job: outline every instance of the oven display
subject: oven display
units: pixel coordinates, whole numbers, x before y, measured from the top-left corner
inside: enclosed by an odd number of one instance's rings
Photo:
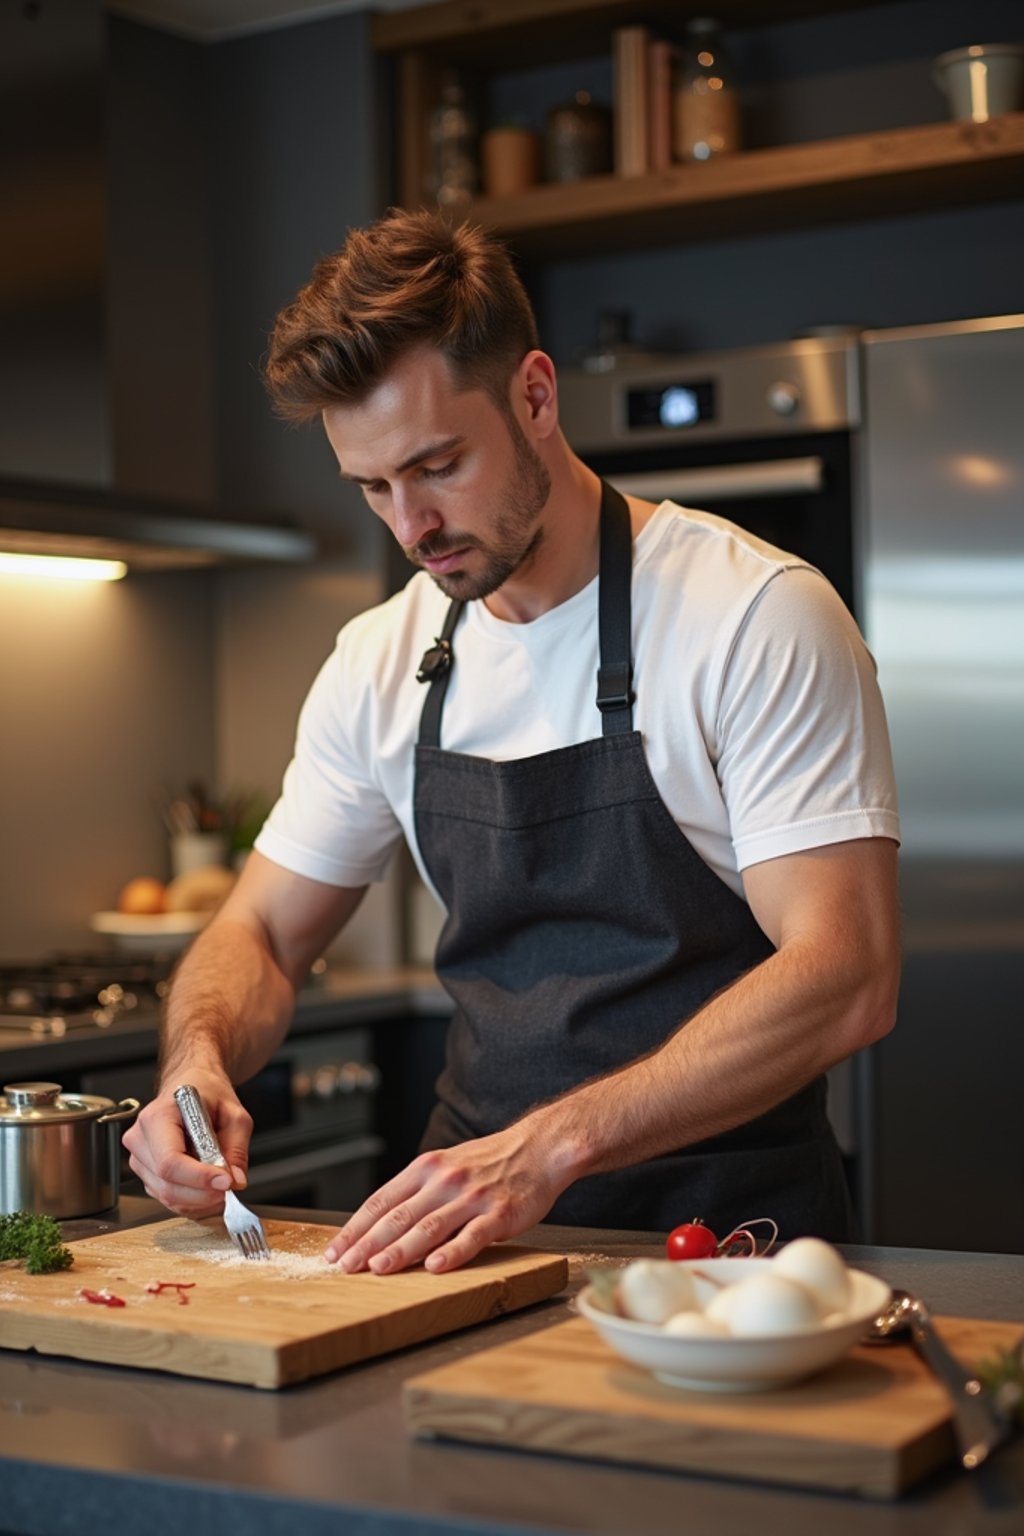
[[[654,387],[639,387],[626,391],[627,426],[631,429],[663,428],[669,430],[685,429],[715,419],[715,394],[713,381],[708,380],[692,382],[680,382]]]

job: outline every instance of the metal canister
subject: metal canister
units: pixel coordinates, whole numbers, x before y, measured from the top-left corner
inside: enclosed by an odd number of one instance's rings
[[[573,101],[553,108],[547,118],[545,140],[545,168],[547,180],[558,183],[567,183],[591,176],[611,173],[613,166],[612,114],[609,108],[592,100],[588,92],[578,91]]]

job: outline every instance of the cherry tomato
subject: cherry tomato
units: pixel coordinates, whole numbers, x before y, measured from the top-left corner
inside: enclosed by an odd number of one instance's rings
[[[696,1219],[676,1227],[669,1235],[666,1242],[666,1252],[669,1259],[676,1260],[705,1259],[714,1256],[719,1246],[717,1237],[702,1221]]]

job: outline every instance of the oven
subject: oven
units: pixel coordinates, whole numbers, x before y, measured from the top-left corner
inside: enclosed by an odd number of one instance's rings
[[[353,1210],[377,1187],[384,1144],[377,1131],[380,1072],[374,1060],[372,1031],[356,1027],[330,1027],[316,1034],[297,1034],[293,1032],[268,1063],[236,1091],[254,1121],[246,1197],[257,1203],[331,1210]],[[119,1100],[129,1095],[147,1103],[153,1096],[155,1061],[151,1058],[82,1072],[76,1085],[79,1090]],[[124,1160],[122,1190],[129,1195],[144,1192]]]
[[[765,540],[802,556],[825,573],[854,613],[859,605],[856,576],[854,502],[851,466],[853,434],[859,422],[858,345],[853,335],[802,339],[767,347],[674,357],[655,354],[621,359],[609,371],[563,370],[559,373],[560,417],[566,437],[585,462],[622,491],[655,501],[667,499],[725,516]]]
[[[567,439],[583,460],[622,492],[656,502],[667,499],[725,517],[768,542],[801,556],[824,573],[856,617],[862,602],[854,477],[855,441],[861,418],[858,334],[845,330],[768,346],[700,354],[605,354],[606,369],[559,370],[560,420]],[[873,1224],[873,1181],[868,1124],[872,1092],[868,1052],[829,1073],[829,1111],[843,1155],[853,1197],[866,1237]]]
[[[266,1065],[237,1090],[253,1121],[248,1188],[252,1199],[263,1203],[336,1210],[354,1209],[380,1184],[384,1150],[378,1037],[370,1027],[340,1024],[325,1018],[322,1001],[306,1012],[300,1003],[288,1037]],[[157,1068],[157,1017],[169,984],[173,957],[60,951],[31,961],[0,961],[0,1039],[25,1044],[33,1053],[35,1077],[56,1075],[65,1090],[147,1103],[152,1099]],[[105,1033],[125,1018],[142,1025],[119,1044],[117,1061],[112,1060],[114,1041]],[[308,977],[306,999],[315,1001],[325,965],[318,960]],[[141,1184],[131,1173],[124,1155],[121,1187],[125,1193],[142,1193]],[[57,1042],[75,1046],[72,1052],[61,1050],[46,1061]]]
[[[314,1209],[347,1210],[356,1208],[383,1180],[387,1121],[381,1098],[380,1037],[375,1027],[332,1021],[319,990],[326,965],[319,960],[312,968],[289,1034],[268,1063],[237,1090],[253,1120],[248,1189],[253,1201]],[[22,961],[0,961],[0,1042],[26,1046],[33,1078],[55,1078],[68,1091],[147,1103],[152,1099],[157,1070],[159,1009],[169,985],[173,956],[70,951]],[[144,1192],[123,1157],[121,1190],[131,1195]],[[116,1026],[126,1021],[134,1027],[121,1037]]]

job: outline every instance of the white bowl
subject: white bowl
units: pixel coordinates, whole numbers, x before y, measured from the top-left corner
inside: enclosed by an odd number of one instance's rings
[[[155,914],[126,914],[114,911],[103,911],[92,914],[89,925],[93,931],[110,937],[116,947],[126,953],[157,955],[175,954],[183,950],[191,940],[206,924],[212,915],[209,911],[199,912],[178,912]]]
[[[787,1385],[817,1372],[840,1360],[862,1336],[868,1323],[885,1308],[892,1292],[885,1282],[864,1272],[850,1269],[851,1299],[847,1310],[816,1327],[780,1336],[693,1338],[668,1334],[659,1326],[635,1322],[610,1313],[599,1304],[593,1286],[586,1287],[576,1300],[580,1312],[618,1355],[652,1372],[657,1379],[673,1386],[710,1391],[759,1391]],[[773,1270],[771,1258],[714,1258],[682,1262],[694,1275],[698,1299],[703,1307],[724,1281],[731,1283]]]

